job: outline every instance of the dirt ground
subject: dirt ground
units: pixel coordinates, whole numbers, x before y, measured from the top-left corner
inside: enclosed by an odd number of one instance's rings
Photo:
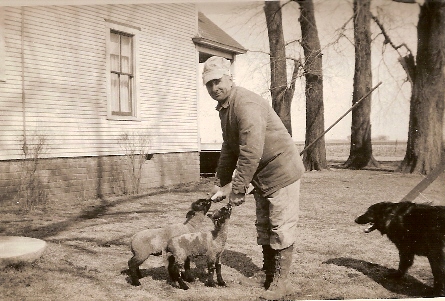
[[[253,275],[262,266],[261,249],[256,243],[254,205],[253,197],[249,196],[244,204],[233,209],[226,250],[223,256],[222,273],[228,287],[209,288],[205,286],[205,258],[196,258],[193,270],[196,280],[187,292],[174,287],[167,282],[168,275],[161,257],[150,257],[141,267],[143,276],[140,287],[133,287],[128,283],[127,262],[131,255],[129,248],[130,237],[138,231],[184,220],[191,202],[206,196],[213,184],[213,179],[204,178],[200,182],[176,187],[155,189],[146,195],[135,197],[113,197],[86,201],[74,204],[60,200],[30,213],[22,212],[13,203],[1,207],[0,235],[21,235],[43,239],[49,244],[42,257],[34,263],[0,269],[0,299],[5,300],[257,300],[262,290],[260,283],[252,286],[246,285],[242,280]],[[433,280],[427,258],[417,257],[407,276],[399,281],[387,279],[384,274],[397,267],[398,257],[396,248],[383,236],[376,231],[365,235],[362,226],[354,224],[355,217],[364,212],[369,205],[382,201],[399,202],[423,177],[419,175],[402,174],[394,172],[395,163],[382,164],[381,169],[356,171],[340,169],[335,163],[330,170],[306,173],[301,183],[300,224],[290,277],[294,290],[287,298],[291,300],[385,298],[415,298],[428,296],[431,292]],[[445,205],[445,177],[443,173],[416,201]],[[213,210],[225,204],[212,204]]]

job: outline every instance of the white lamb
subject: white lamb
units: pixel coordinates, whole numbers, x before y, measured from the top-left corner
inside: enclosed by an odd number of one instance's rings
[[[131,241],[131,250],[134,256],[128,261],[130,281],[132,285],[137,286],[141,285],[139,280],[142,276],[139,267],[150,255],[161,255],[163,250],[165,249],[170,238],[177,235],[200,231],[203,229],[204,221],[207,219],[206,214],[210,208],[212,200],[208,199],[200,199],[192,203],[191,210],[187,213],[185,222],[176,224],[166,225],[165,227],[152,229],[147,229],[134,234]]]
[[[194,281],[190,274],[190,258],[197,255],[207,255],[208,277],[205,286],[215,286],[214,277],[214,271],[216,268],[217,280],[217,284],[221,286],[226,286],[221,274],[221,266],[220,259],[225,247],[227,236],[228,221],[230,217],[232,209],[232,205],[228,204],[208,215],[212,220],[215,228],[211,231],[207,231],[185,234],[171,238],[167,245],[166,252],[168,263],[168,273],[173,283],[179,282],[180,288],[186,290],[190,287],[182,280],[189,282]]]

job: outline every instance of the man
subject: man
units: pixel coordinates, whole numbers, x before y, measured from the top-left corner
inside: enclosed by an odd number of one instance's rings
[[[243,204],[250,182],[255,187],[254,196],[256,203],[256,215],[257,243],[262,246],[263,254],[263,269],[266,275],[264,286],[266,290],[263,299],[278,299],[286,295],[286,283],[292,260],[293,247],[295,240],[299,209],[299,202],[300,180],[304,172],[304,167],[295,144],[278,116],[266,100],[245,88],[234,86],[230,70],[230,61],[220,57],[211,57],[205,62],[202,77],[210,96],[218,102],[217,108],[221,122],[223,141],[217,172],[221,188],[232,181],[232,188],[228,196],[228,202],[236,206]]]

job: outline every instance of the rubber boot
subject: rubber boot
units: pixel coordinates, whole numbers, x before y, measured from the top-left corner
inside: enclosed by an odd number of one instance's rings
[[[289,247],[284,249],[278,250],[274,250],[274,271],[273,280],[268,289],[262,294],[261,298],[268,300],[277,300],[281,299],[291,292],[289,290],[290,286],[287,279],[290,271],[291,262],[292,264],[293,245]]]
[[[261,285],[267,289],[270,285],[273,279],[274,269],[274,250],[268,245],[262,245],[263,263],[261,271],[254,272],[256,273],[250,277],[244,277],[240,278],[240,284],[250,286],[256,286]]]
[[[265,281],[263,285],[266,290],[269,289],[271,283],[272,283],[274,275],[274,265],[275,261],[274,257],[275,253],[273,249],[268,245],[262,245],[263,251],[263,266],[262,270],[264,271],[266,277]]]

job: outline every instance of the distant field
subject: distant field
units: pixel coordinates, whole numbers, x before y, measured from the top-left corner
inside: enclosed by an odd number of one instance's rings
[[[373,152],[374,158],[378,161],[401,161],[404,157],[406,149],[406,141],[377,141],[373,143]],[[219,157],[219,152],[221,147],[221,143],[201,143],[200,162],[201,175],[214,175]],[[326,156],[328,161],[346,161],[349,155],[350,147],[350,143],[347,141],[326,141]],[[300,152],[304,149],[304,142],[297,142],[296,144]]]
[[[402,160],[404,157],[406,149],[406,141],[381,141],[377,142],[372,142],[373,154],[376,160],[387,161],[395,161]],[[326,141],[326,154],[327,160],[345,160],[348,158],[350,149],[350,143],[346,141],[344,142],[332,142]],[[304,149],[304,143],[296,143],[300,150]]]

